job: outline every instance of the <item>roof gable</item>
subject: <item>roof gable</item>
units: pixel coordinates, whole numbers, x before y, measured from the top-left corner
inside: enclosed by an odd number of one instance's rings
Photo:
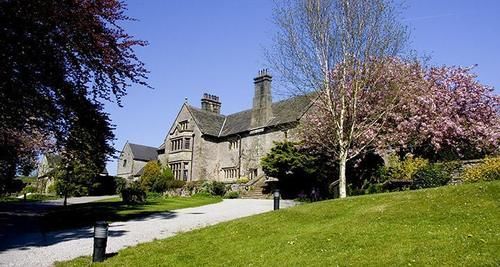
[[[224,124],[225,116],[208,111],[202,110],[189,105],[186,105],[194,120],[196,124],[199,128],[202,133],[213,136],[219,136],[220,131]]]
[[[158,156],[156,147],[153,147],[136,144],[131,143],[127,143],[130,148],[134,160],[148,161],[152,160],[156,160]]]

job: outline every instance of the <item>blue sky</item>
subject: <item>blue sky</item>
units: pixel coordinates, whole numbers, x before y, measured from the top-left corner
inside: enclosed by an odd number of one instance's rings
[[[185,99],[197,107],[204,92],[220,96],[222,104],[222,113],[227,114],[250,108],[253,94],[253,79],[259,69],[267,66],[263,50],[270,47],[275,28],[272,22],[273,0],[127,0],[128,9],[126,14],[138,20],[123,24],[126,30],[135,37],[149,42],[149,46],[136,49],[138,55],[150,71],[148,82],[155,90],[133,85],[129,90],[123,101],[124,108],[120,108],[114,103],[107,104],[106,108],[116,126],[115,148],[121,150],[126,141],[153,146],[160,145]],[[456,65],[469,66],[478,64],[475,70],[481,82],[494,87],[498,94],[500,87],[500,0],[415,0],[405,2],[406,9],[402,11],[403,20],[411,28],[411,47],[421,55],[431,56],[431,63],[437,65]],[[116,174],[116,161],[111,161],[107,167],[111,174]]]

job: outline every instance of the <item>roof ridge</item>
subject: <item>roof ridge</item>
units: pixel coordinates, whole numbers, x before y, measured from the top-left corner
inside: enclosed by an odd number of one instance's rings
[[[129,145],[143,146],[144,147],[155,148],[155,149],[158,147],[155,147],[147,145],[140,144],[128,142]]]
[[[218,137],[220,137],[225,125],[227,118],[226,116],[224,119],[224,121],[221,127],[219,132]]]

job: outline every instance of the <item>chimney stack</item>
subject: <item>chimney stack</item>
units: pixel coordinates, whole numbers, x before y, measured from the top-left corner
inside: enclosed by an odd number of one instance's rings
[[[254,80],[255,90],[253,101],[252,115],[251,122],[251,128],[257,128],[266,125],[273,116],[272,111],[272,103],[271,86],[272,76],[268,74],[267,68],[259,71],[257,76]]]
[[[212,112],[220,115],[221,103],[218,96],[209,94],[205,92],[201,100],[201,109],[207,111]]]

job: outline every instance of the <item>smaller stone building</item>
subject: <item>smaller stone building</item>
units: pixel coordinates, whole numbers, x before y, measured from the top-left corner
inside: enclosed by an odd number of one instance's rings
[[[126,143],[120,155],[118,162],[117,172],[117,176],[125,178],[131,180],[137,179],[142,174],[144,166],[146,165],[148,161],[154,160],[158,160],[158,148],[154,147],[137,144],[126,142]]]

